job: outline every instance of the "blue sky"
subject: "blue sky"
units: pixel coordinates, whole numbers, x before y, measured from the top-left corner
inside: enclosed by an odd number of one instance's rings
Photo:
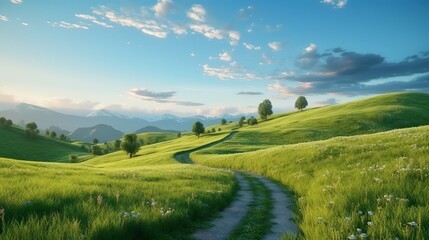
[[[429,92],[429,1],[405,0],[347,0],[227,1],[180,1],[176,0],[130,1],[50,1],[0,0],[0,104],[4,108],[20,102],[26,102],[68,113],[84,114],[101,108],[136,116],[169,113],[180,115],[202,114],[212,116],[226,113],[235,114],[255,112],[259,103],[266,98],[271,100],[277,112],[291,110],[297,97],[305,95],[310,107],[340,103],[381,93],[396,91],[412,91]]]

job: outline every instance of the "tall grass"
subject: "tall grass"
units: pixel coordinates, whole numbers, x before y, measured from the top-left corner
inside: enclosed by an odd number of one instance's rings
[[[306,239],[345,239],[353,236],[366,235],[372,239],[426,239],[429,235],[429,192],[426,188],[429,184],[429,127],[427,126],[352,137],[339,137],[323,141],[286,145],[248,153],[230,154],[217,154],[216,147],[191,154],[191,157],[200,163],[212,166],[248,170],[278,180],[296,193],[299,210],[296,220]]]
[[[197,142],[195,137],[188,137],[143,147],[136,158],[129,158],[123,151],[102,156],[80,164],[40,163],[0,158],[0,206],[5,209],[5,226],[0,228],[0,239],[174,239],[189,234],[197,222],[214,214],[224,207],[231,201],[236,189],[234,177],[231,171],[213,169],[201,166],[178,164],[173,157],[175,150],[190,148],[222,138],[225,135],[203,136]]]

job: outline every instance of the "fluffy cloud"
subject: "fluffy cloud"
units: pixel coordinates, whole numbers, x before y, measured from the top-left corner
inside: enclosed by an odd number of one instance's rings
[[[205,18],[206,12],[204,8],[201,5],[197,4],[196,4],[191,7],[191,9],[187,12],[187,16],[191,19],[197,22],[205,22]]]
[[[166,25],[160,24],[154,20],[139,20],[132,17],[126,15],[122,16],[118,15],[115,11],[108,10],[106,7],[102,7],[93,11],[94,13],[102,16],[106,18],[110,21],[118,24],[122,26],[130,27],[135,28],[139,30],[148,35],[158,38],[166,38],[168,34],[167,31],[168,30]]]
[[[341,8],[345,7],[346,3],[347,5],[347,0],[322,0],[321,3],[334,6],[334,8]]]
[[[152,9],[155,13],[155,16],[160,17],[166,15],[169,10],[171,9],[172,5],[172,1],[170,0],[158,0],[157,4],[155,4],[152,8]]]
[[[278,75],[272,78],[279,80],[286,80],[298,82],[298,86],[291,88],[285,88],[286,92],[297,94],[313,94],[336,93],[349,96],[373,94],[395,91],[429,91],[429,51],[410,56],[398,62],[387,62],[384,57],[377,54],[368,53],[363,54],[345,50],[341,48],[336,48],[329,50],[322,54],[318,53],[317,48],[311,48],[311,51],[306,51],[297,58],[296,65],[298,69],[292,74],[282,76]]]
[[[185,28],[175,24],[173,24],[171,28],[172,31],[177,35],[182,35],[187,34],[187,30]]]
[[[55,27],[59,27],[69,29],[83,29],[85,30],[90,29],[86,26],[81,24],[70,23],[65,21],[61,21],[59,22],[54,22],[52,23],[48,22],[51,26]]]
[[[6,16],[0,15],[0,21],[8,21],[8,18]]]
[[[277,97],[282,98],[294,96],[295,94],[288,89],[290,88],[288,88],[281,83],[281,82],[277,80],[273,83],[268,85],[267,89],[271,91],[277,92],[277,93],[281,95],[277,96]]]
[[[232,107],[218,106],[210,109],[206,108],[202,109],[200,108],[195,111],[196,114],[201,115],[213,117],[218,117],[227,114],[235,115],[241,113],[241,111],[236,107]]]
[[[128,91],[133,96],[137,97],[145,101],[151,101],[159,103],[170,103],[183,106],[201,106],[205,104],[199,103],[186,101],[182,101],[172,100],[171,98],[175,96],[177,92],[173,91],[167,91],[155,92],[145,88],[141,89],[137,89],[135,88]]]
[[[210,39],[223,39],[223,35],[222,31],[211,26],[206,24],[193,24],[188,27],[194,31],[202,34],[206,37]]]
[[[215,67],[211,67],[207,64],[203,65],[203,73],[207,76],[215,77],[220,79],[223,80],[227,80],[229,79],[233,80],[237,79],[240,80],[252,80],[261,79],[261,77],[254,73],[250,72],[247,68],[240,66],[239,66],[234,62],[229,65],[230,66]]]
[[[252,50],[259,50],[262,48],[259,46],[255,46],[249,43],[247,43],[243,42],[243,44],[247,49]]]
[[[20,4],[24,1],[20,0],[10,0],[11,3],[18,4]]]
[[[112,28],[113,26],[101,21],[97,20],[97,18],[93,16],[84,14],[75,14],[76,17],[81,19],[90,21],[100,26],[108,28]]]
[[[245,92],[239,92],[236,94],[241,95],[263,95],[263,93],[261,92],[256,92],[249,91]]]
[[[280,42],[272,42],[268,43],[268,46],[274,51],[278,51],[282,50],[283,44]]]
[[[240,33],[236,31],[229,31],[228,36],[229,34],[230,41],[230,45],[234,46],[238,44],[238,42],[240,39]]]
[[[230,61],[232,60],[232,56],[227,52],[226,51],[224,52],[219,54],[219,59],[223,61]]]
[[[262,62],[260,63],[261,65],[264,64],[270,65],[274,63],[274,59],[270,56],[264,53],[262,55]]]

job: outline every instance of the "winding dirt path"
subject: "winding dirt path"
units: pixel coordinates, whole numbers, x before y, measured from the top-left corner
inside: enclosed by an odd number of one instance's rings
[[[219,217],[212,221],[210,229],[203,229],[199,230],[192,235],[195,239],[208,240],[217,240],[226,239],[238,225],[249,209],[249,204],[255,197],[250,190],[249,182],[243,177],[239,171],[235,171],[235,175],[239,185],[239,189],[236,197],[231,204],[220,213]],[[282,189],[274,182],[264,177],[252,173],[248,173],[260,180],[271,192],[271,196],[273,200],[272,219],[273,225],[268,234],[262,239],[269,240],[280,239],[283,234],[288,233],[299,234],[299,229],[293,221],[293,212],[288,208],[292,202]],[[190,153],[213,146],[220,143],[231,139],[238,132],[232,132],[227,137],[209,144],[190,150],[177,153],[174,157],[179,162],[184,163],[195,164],[190,157]]]

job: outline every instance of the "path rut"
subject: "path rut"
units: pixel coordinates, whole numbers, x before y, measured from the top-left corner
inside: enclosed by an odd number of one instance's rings
[[[253,199],[255,197],[250,190],[249,182],[243,177],[239,171],[235,171],[235,175],[239,185],[240,186],[236,197],[231,204],[220,213],[219,217],[212,221],[210,229],[202,229],[191,235],[197,239],[206,240],[217,240],[226,239],[238,225],[249,209],[249,204]],[[269,240],[280,239],[283,234],[288,233],[299,234],[299,229],[293,221],[293,213],[288,207],[291,203],[290,199],[278,185],[272,181],[264,177],[252,173],[248,173],[260,180],[271,192],[271,196],[273,200],[272,219],[273,225],[268,234],[262,239]],[[190,157],[190,153],[213,146],[220,143],[231,139],[237,132],[232,132],[226,137],[222,139],[195,149],[177,153],[174,158],[179,162],[195,164]]]

